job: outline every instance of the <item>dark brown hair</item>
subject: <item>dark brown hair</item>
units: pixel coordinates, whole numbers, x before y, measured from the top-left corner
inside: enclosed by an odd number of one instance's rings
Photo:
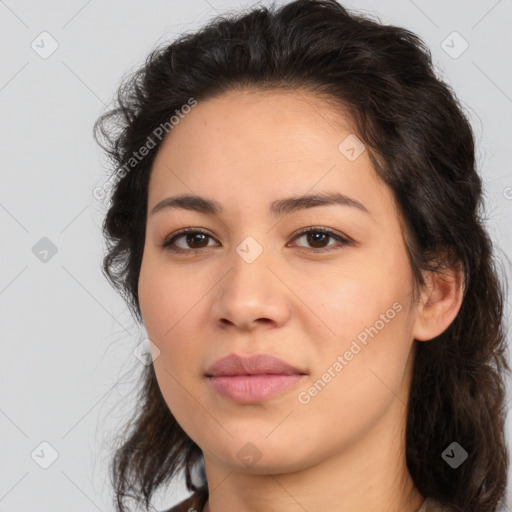
[[[313,91],[349,112],[360,139],[365,143],[377,173],[392,191],[400,210],[416,292],[424,283],[424,272],[437,272],[459,265],[464,275],[464,296],[460,311],[449,327],[433,340],[417,344],[406,427],[406,461],[414,482],[421,494],[465,512],[495,512],[504,498],[508,457],[504,436],[505,406],[504,373],[508,370],[503,319],[504,288],[498,276],[492,243],[484,227],[481,179],[475,167],[475,146],[472,128],[451,88],[434,74],[430,51],[418,36],[403,28],[383,24],[347,10],[334,0],[297,0],[277,8],[261,6],[215,19],[196,33],[183,35],[173,42],[153,50],[142,67],[125,78],[118,91],[115,105],[97,120],[93,135],[114,163],[112,196],[102,229],[108,245],[102,271],[124,298],[136,319],[142,322],[137,289],[145,237],[148,185],[152,164],[161,142],[153,132],[193,98],[198,102],[230,91],[248,88],[263,90],[281,89]],[[181,428],[165,404],[151,363],[142,369],[138,405],[110,467],[117,510],[124,512],[128,496],[147,507],[156,490],[184,471],[188,490],[207,492],[206,482],[193,483],[192,471],[202,463],[202,451]],[[455,441],[468,453],[468,457],[456,470],[444,461],[441,454]],[[130,165],[129,172],[120,172],[150,138],[155,144],[145,157]]]

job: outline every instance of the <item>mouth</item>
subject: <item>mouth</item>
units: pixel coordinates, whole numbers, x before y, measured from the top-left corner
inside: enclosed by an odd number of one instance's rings
[[[250,403],[259,402],[268,399],[289,389],[305,378],[306,372],[275,357],[266,354],[244,357],[234,354],[219,360],[207,369],[205,375],[212,388],[223,397],[239,403]]]

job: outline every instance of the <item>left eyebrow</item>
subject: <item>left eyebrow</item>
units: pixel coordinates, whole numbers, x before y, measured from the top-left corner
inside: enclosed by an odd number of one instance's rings
[[[290,197],[277,200],[270,203],[269,212],[275,217],[314,207],[336,205],[346,206],[355,208],[369,215],[371,215],[368,209],[359,201],[346,195],[336,192],[321,193]],[[185,194],[166,198],[157,203],[151,210],[150,216],[164,209],[183,209],[195,211],[209,215],[220,216],[224,211],[223,207],[216,201],[197,195]]]

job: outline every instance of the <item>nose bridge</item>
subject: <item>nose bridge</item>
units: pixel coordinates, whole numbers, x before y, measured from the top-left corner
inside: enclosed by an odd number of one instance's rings
[[[228,277],[229,281],[236,285],[240,285],[242,288],[241,292],[251,294],[256,292],[260,294],[268,291],[272,285],[269,280],[273,277],[267,266],[273,265],[269,257],[270,252],[269,248],[268,237],[262,232],[258,232],[258,234],[246,235],[239,244],[234,247],[234,251],[232,262],[233,267]]]
[[[251,265],[259,259],[266,259],[266,257],[260,258],[263,254],[267,255],[269,248],[269,237],[263,231],[253,235],[249,234],[236,246],[235,251],[236,253],[245,264]]]
[[[220,284],[219,292],[216,296],[213,312],[217,320],[228,321],[236,325],[249,325],[257,319],[269,319],[280,323],[288,313],[288,307],[286,297],[280,281],[271,270],[274,265],[270,250],[267,242],[269,237],[261,230],[259,235],[246,235],[238,245],[234,246],[234,252],[230,261],[230,270]]]

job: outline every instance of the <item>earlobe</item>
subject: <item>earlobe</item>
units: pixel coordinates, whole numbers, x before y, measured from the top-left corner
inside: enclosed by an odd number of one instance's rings
[[[440,272],[428,272],[426,276],[426,284],[418,307],[418,311],[413,333],[414,338],[420,341],[428,341],[443,333],[453,321],[459,312],[462,303],[464,288],[464,277],[461,263],[454,268]]]

